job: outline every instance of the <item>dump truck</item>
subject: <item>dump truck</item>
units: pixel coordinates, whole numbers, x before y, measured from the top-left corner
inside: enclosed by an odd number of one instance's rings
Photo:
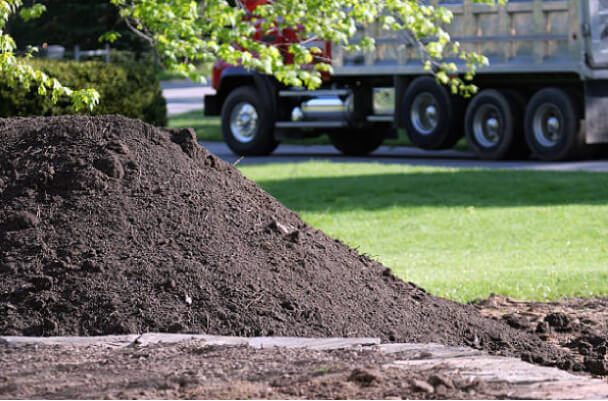
[[[343,46],[330,43],[315,43],[331,61],[333,71],[316,90],[284,86],[270,76],[219,61],[215,65],[213,79],[216,94],[205,97],[205,114],[220,116],[224,140],[234,152],[241,155],[270,154],[282,140],[296,138],[306,138],[327,134],[335,147],[346,155],[365,155],[377,149],[386,138],[396,138],[404,130],[412,145],[428,150],[450,149],[464,136],[469,146],[480,158],[492,160],[533,157],[543,160],[583,159],[608,142],[608,0],[511,0],[505,5],[478,4],[469,0],[433,2],[448,9],[453,13],[453,21],[444,28],[462,49],[484,54],[490,64],[478,70],[473,81],[479,92],[469,98],[453,94],[424,68],[424,58],[417,43],[405,32],[385,31],[377,24],[370,24],[357,33],[350,43],[356,43],[363,34],[375,38],[375,50],[355,53],[345,51]],[[277,44],[289,41],[280,32],[260,36],[266,43]],[[244,1],[252,9],[260,0]]]

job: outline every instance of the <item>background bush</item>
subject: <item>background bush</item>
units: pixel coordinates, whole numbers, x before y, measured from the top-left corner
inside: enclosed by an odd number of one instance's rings
[[[139,53],[151,50],[150,44],[135,34],[128,28],[119,14],[119,9],[107,0],[23,0],[24,5],[30,6],[36,3],[46,5],[46,10],[40,17],[26,22],[16,14],[10,17],[7,29],[8,33],[12,35],[20,49],[25,49],[28,45],[35,46],[40,46],[44,43],[51,45],[63,45],[68,52],[73,49],[75,45],[80,45],[82,50],[96,49],[102,47],[97,39],[106,32],[113,31],[121,35],[119,39],[112,44],[112,48],[116,49],[133,51]]]
[[[93,113],[95,115],[120,114],[133,118],[137,118],[159,126],[167,126],[166,102],[162,95],[160,84],[151,65],[125,61],[118,64],[111,64],[95,61],[83,62],[61,61],[45,59],[34,59],[29,62],[35,67],[58,79],[65,85],[74,89],[91,88],[97,89],[100,94],[100,103]],[[0,76],[0,117],[27,116],[45,116],[71,114],[75,113],[68,98],[62,99],[56,104],[52,104],[51,100],[37,96],[37,88],[26,89],[12,88],[3,84]]]

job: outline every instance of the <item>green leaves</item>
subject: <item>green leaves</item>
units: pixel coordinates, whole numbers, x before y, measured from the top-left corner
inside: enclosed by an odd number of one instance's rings
[[[99,94],[96,90],[92,89],[84,89],[75,92],[72,94],[73,106],[76,111],[82,111],[87,110],[91,112],[93,111],[95,107],[99,102]]]
[[[116,41],[121,35],[120,33],[111,31],[112,32],[107,32],[100,36],[98,40],[100,41],[98,42],[107,42],[112,43]]]
[[[46,11],[46,7],[44,5],[40,4],[35,4],[31,7],[27,8],[22,8],[19,13],[19,16],[26,21],[38,18]]]
[[[93,89],[74,91],[64,86],[58,81],[24,63],[30,54],[37,49],[30,49],[30,53],[23,58],[14,57],[15,43],[11,36],[4,33],[4,28],[10,15],[16,12],[23,4],[21,0],[0,0],[0,72],[8,85],[12,87],[22,86],[26,89],[37,85],[37,93],[41,96],[49,96],[54,103],[63,95],[71,97],[76,110],[92,110],[99,102],[99,93]],[[22,18],[30,19],[39,17],[45,10],[44,5],[37,4],[28,8],[22,8],[19,13]]]
[[[367,33],[355,42],[350,41],[359,28],[366,33],[366,27],[378,20],[383,29],[395,31],[405,35],[417,46],[429,71],[435,74],[439,81],[451,87],[451,91],[469,95],[476,89],[469,83],[477,68],[488,61],[478,54],[461,51],[458,43],[453,43],[441,26],[450,23],[453,16],[448,9],[416,0],[272,0],[249,13],[243,6],[232,7],[227,0],[108,0],[120,9],[120,14],[131,29],[154,46],[168,69],[197,81],[205,80],[195,65],[212,62],[219,57],[229,63],[240,64],[246,68],[271,74],[287,85],[314,87],[321,85],[321,71],[331,71],[330,60],[323,58],[319,46],[306,44],[327,41],[347,45],[346,50],[359,51],[372,51],[375,45],[373,37]],[[0,68],[12,74],[14,82],[24,86],[38,85],[40,95],[70,94],[76,107],[91,109],[99,100],[99,94],[92,90],[73,92],[42,74],[30,70],[14,57],[15,42],[3,32],[8,16],[22,7],[22,0],[0,0]],[[45,10],[42,5],[21,9],[20,16],[28,19],[37,17]],[[458,71],[454,63],[444,63],[440,60],[447,56],[456,56],[464,61],[465,71]],[[100,37],[102,41],[115,41],[119,35],[114,32],[109,32]],[[475,0],[485,4],[504,4],[505,0]],[[269,37],[291,38],[281,41],[263,39]],[[284,58],[288,52],[293,62],[287,63]]]

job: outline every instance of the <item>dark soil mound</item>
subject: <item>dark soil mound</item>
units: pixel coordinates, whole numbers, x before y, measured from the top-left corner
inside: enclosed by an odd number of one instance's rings
[[[75,117],[0,120],[0,333],[11,335],[93,335],[155,331],[190,332],[248,336],[271,335],[308,336],[379,336],[388,341],[413,342],[437,342],[450,345],[469,345],[521,356],[542,363],[567,365],[562,352],[527,334],[522,334],[505,323],[482,317],[475,308],[430,295],[416,285],[400,281],[387,268],[313,228],[227,164],[198,146],[191,130],[173,131],[161,130],[135,120],[112,116],[99,118]]]

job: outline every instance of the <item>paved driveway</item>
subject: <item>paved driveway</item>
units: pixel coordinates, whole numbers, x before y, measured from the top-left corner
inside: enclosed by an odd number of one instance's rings
[[[465,168],[509,169],[516,170],[582,171],[608,172],[608,160],[595,160],[575,162],[508,161],[484,161],[476,159],[472,153],[451,150],[430,152],[415,148],[382,146],[368,157],[351,157],[343,156],[331,146],[325,145],[304,146],[300,145],[280,145],[272,155],[259,157],[249,156],[243,158],[238,164],[251,164],[278,163],[297,162],[315,160],[326,160],[338,162],[371,162],[376,163]],[[224,143],[212,142],[201,142],[202,146],[226,161],[233,163],[239,159]]]
[[[206,94],[211,94],[215,92],[210,86],[197,84],[187,81],[164,81],[160,83],[163,95],[167,101],[167,107],[169,116],[196,110],[203,110],[203,99]]]

